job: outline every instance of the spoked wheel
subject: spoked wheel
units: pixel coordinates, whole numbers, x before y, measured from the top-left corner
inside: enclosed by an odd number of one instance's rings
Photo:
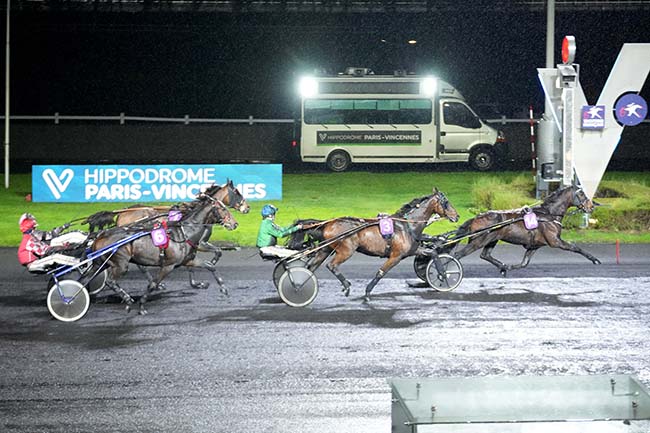
[[[60,281],[65,280],[72,280],[80,282],[88,291],[89,295],[93,296],[96,295],[104,289],[108,276],[108,269],[105,269],[97,274],[94,278],[90,278],[94,275],[95,269],[78,269],[61,276],[57,279]],[[47,289],[51,289],[54,285],[54,280],[53,278],[48,281]]]
[[[430,256],[422,255],[416,255],[414,261],[414,269],[417,276],[419,278],[423,281],[427,281],[426,274],[427,266],[431,258]]]
[[[90,297],[87,290],[80,282],[73,280],[66,279],[60,280],[50,289],[47,296],[47,306],[52,316],[58,320],[66,322],[72,322],[78,320],[86,314],[90,304]]]
[[[430,287],[437,291],[445,292],[453,290],[460,285],[463,278],[463,271],[462,264],[453,256],[446,254],[441,254],[436,257],[431,258],[426,269],[426,280]],[[435,261],[439,262],[437,267]],[[441,273],[437,272],[439,267]]]
[[[309,305],[316,297],[318,293],[318,282],[316,276],[307,268],[300,266],[288,268],[281,276],[278,285],[278,291],[281,299],[288,305],[294,307],[303,307]]]
[[[273,281],[275,286],[279,291],[279,282],[281,277],[287,269],[295,267],[306,267],[306,262],[301,259],[299,260],[295,260],[290,262],[286,261],[282,261],[277,264],[274,269],[273,274]]]
[[[104,269],[95,276],[85,283],[85,287],[87,288],[89,295],[93,296],[96,295],[104,289],[106,282],[108,278],[108,269]],[[92,270],[87,273],[87,278],[91,278],[94,274],[94,270]],[[85,281],[85,278],[80,281]]]

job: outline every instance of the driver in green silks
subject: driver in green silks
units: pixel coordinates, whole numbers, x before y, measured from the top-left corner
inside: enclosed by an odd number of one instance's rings
[[[275,224],[274,220],[278,209],[272,205],[268,204],[263,207],[261,212],[262,220],[258,233],[256,245],[260,250],[261,254],[267,256],[286,257],[297,252],[281,246],[277,246],[277,238],[285,237],[303,228],[300,224],[283,228]]]

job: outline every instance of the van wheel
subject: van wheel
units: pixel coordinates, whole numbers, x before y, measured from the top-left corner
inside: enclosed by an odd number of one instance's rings
[[[331,171],[338,172],[342,172],[348,169],[351,164],[351,160],[349,155],[346,151],[338,150],[332,152],[328,157],[327,162],[327,166]]]
[[[473,149],[470,153],[468,162],[473,169],[479,171],[488,171],[494,168],[495,164],[495,154],[494,150],[489,147],[481,146],[481,147]]]

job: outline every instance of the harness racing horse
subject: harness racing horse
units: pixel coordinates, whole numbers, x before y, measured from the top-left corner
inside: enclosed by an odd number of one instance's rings
[[[534,253],[543,246],[548,246],[578,253],[589,259],[595,264],[601,263],[598,259],[574,244],[565,241],[560,237],[562,228],[561,222],[567,211],[573,205],[584,212],[592,213],[594,204],[586,195],[582,189],[576,186],[570,186],[556,190],[551,194],[541,204],[530,208],[537,217],[538,224],[536,228],[530,230],[526,228],[522,216],[525,212],[521,209],[485,212],[463,223],[456,233],[458,237],[469,235],[470,239],[466,245],[453,254],[458,260],[483,247],[480,257],[498,267],[502,275],[506,275],[507,271],[526,267]],[[507,265],[494,258],[491,253],[499,241],[523,246],[526,250],[521,263],[517,265]],[[478,232],[476,236],[472,236],[471,232]],[[494,225],[494,229],[489,228]]]
[[[140,314],[146,314],[145,304],[149,295],[174,268],[185,265],[195,258],[199,240],[203,237],[207,228],[216,223],[223,225],[226,229],[233,230],[238,224],[224,204],[207,196],[202,196],[197,199],[197,203],[193,208],[186,211],[178,223],[170,225],[168,236],[169,242],[165,249],[155,246],[150,235],[142,236],[118,248],[108,259],[110,267],[110,277],[107,283],[127,303],[127,312],[133,303],[133,299],[115,282],[128,271],[128,263],[134,263],[141,266],[156,267],[160,268],[158,274],[149,282],[146,292],[140,299]],[[132,228],[116,227],[100,233],[92,244],[92,250],[96,251],[114,244],[123,239],[130,233],[134,232]]]
[[[89,216],[85,222],[89,224],[91,233],[96,227],[101,228],[107,226],[127,226],[135,224],[141,221],[147,221],[170,211],[171,207],[154,207],[138,205],[116,211],[102,211]],[[194,261],[188,262],[189,280],[191,287],[204,289],[208,287],[210,283],[195,281],[194,276],[194,267],[206,268],[211,271],[219,285],[223,285],[223,280],[214,273],[215,266],[222,254],[221,249],[209,242],[212,232],[212,226],[207,226],[204,234],[198,244],[198,251],[214,253],[214,257],[209,261],[198,263]],[[250,211],[250,206],[235,185],[232,180],[228,179],[226,184],[222,186],[214,184],[206,189],[203,195],[218,200],[241,213],[246,214]],[[194,206],[194,201],[179,204],[179,209],[185,209]],[[146,269],[140,268],[146,274]],[[151,281],[151,275],[146,275]]]
[[[315,240],[323,242],[339,236],[342,238],[319,250],[309,264],[309,269],[313,271],[332,254],[333,258],[326,266],[342,284],[344,293],[348,297],[351,284],[337,268],[357,251],[370,256],[382,257],[388,259],[380,268],[375,276],[368,284],[365,291],[365,301],[369,301],[371,291],[382,277],[403,259],[417,253],[423,231],[433,220],[434,215],[446,218],[453,222],[458,221],[459,215],[442,192],[434,189],[433,194],[412,200],[390,217],[393,221],[393,236],[388,239],[383,237],[376,219],[365,219],[350,217],[345,217],[327,221],[305,220],[296,222],[310,228],[306,230],[307,234]],[[290,241],[290,248],[303,240],[305,231],[294,233]],[[342,236],[345,232],[352,232],[347,236]]]

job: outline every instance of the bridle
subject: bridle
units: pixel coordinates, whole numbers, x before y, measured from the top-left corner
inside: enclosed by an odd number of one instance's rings
[[[223,226],[227,223],[233,222],[231,221],[227,221],[231,218],[228,218],[229,213],[227,207],[221,200],[213,198],[209,195],[205,194],[201,194],[196,198],[205,198],[211,202],[212,202],[212,207],[222,210],[226,212],[225,216],[218,214],[220,221],[217,222]]]
[[[228,201],[231,207],[236,209],[243,213],[246,202],[245,204],[245,199],[242,194],[238,192],[235,188],[227,187]]]
[[[573,193],[573,203],[577,208],[583,212],[588,213],[588,211],[585,206],[588,201],[589,203],[589,199],[581,188],[577,188]]]

